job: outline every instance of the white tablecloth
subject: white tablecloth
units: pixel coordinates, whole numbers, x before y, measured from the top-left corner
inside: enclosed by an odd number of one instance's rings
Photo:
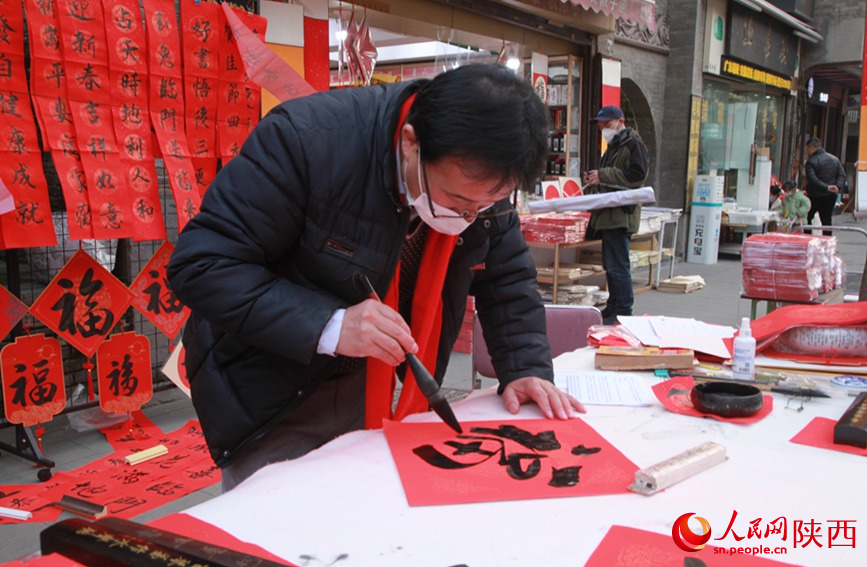
[[[867,565],[867,458],[790,443],[789,439],[817,415],[837,420],[853,398],[809,401],[801,412],[786,408],[786,398],[776,395],[773,413],[755,425],[743,426],[672,414],[655,401],[651,407],[590,407],[583,419],[640,467],[649,466],[709,440],[726,446],[729,460],[649,498],[635,493],[606,496],[530,500],[461,505],[409,507],[382,430],[351,433],[298,460],[268,466],[231,492],[187,510],[192,515],[300,565],[329,565],[343,555],[338,567],[363,566],[545,566],[584,565],[611,525],[619,524],[669,535],[676,518],[690,511],[710,521],[713,538],[722,537],[735,509],[738,513],[733,529],[744,538],[752,521],[761,517],[761,526],[781,516],[787,519],[789,533],[786,542],[768,539],[771,545],[787,547],[788,554],[766,557],[798,565],[852,567]],[[453,406],[457,417],[463,422],[516,418],[505,411],[494,389],[481,391]],[[856,547],[828,547],[826,525],[833,520],[856,520]],[[820,521],[820,547],[793,548],[794,521]],[[592,349],[558,356],[557,369],[592,369]],[[764,540],[746,539],[737,543],[730,534],[721,541],[710,540],[709,546],[765,545]],[[523,407],[517,418],[537,419],[542,416],[535,407]],[[409,417],[410,421],[431,421],[439,418],[431,413]],[[737,557],[728,557],[725,565],[738,565]],[[646,374],[648,384],[657,380]]]

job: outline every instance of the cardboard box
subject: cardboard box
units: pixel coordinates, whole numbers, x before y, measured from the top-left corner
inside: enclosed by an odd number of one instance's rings
[[[683,369],[692,368],[694,364],[694,352],[690,349],[646,347],[612,346],[599,346],[595,356],[595,368],[602,370],[641,370],[664,369]]]

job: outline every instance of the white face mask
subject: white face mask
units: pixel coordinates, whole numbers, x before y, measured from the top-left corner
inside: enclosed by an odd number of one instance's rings
[[[409,205],[413,207],[422,220],[427,225],[438,232],[449,235],[457,235],[461,233],[472,224],[472,221],[459,217],[455,217],[455,212],[445,207],[438,204],[430,198],[429,192],[422,192],[421,160],[419,154],[417,162],[418,180],[418,186],[421,194],[419,198],[413,199],[408,191],[406,196]],[[443,215],[443,217],[434,217],[431,213],[431,207],[436,215]]]
[[[613,128],[604,128],[602,131],[602,135],[606,142],[606,143],[610,144],[618,132],[618,130]]]

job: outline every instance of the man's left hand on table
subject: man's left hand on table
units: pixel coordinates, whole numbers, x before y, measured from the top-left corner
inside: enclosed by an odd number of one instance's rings
[[[524,377],[509,383],[505,388],[502,395],[503,403],[506,410],[513,414],[517,414],[520,406],[530,402],[536,403],[546,418],[568,419],[576,416],[576,412],[585,413],[586,411],[582,403],[557,387],[552,382],[536,377]]]

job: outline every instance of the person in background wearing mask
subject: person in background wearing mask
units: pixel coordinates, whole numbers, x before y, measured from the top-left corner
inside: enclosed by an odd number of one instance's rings
[[[823,226],[831,226],[833,211],[837,201],[837,196],[846,185],[847,181],[845,171],[837,157],[826,152],[823,147],[821,140],[812,136],[805,145],[805,150],[808,157],[805,166],[805,171],[807,182],[806,192],[811,202],[812,206],[807,216],[807,223],[812,224],[815,214],[819,214]],[[825,230],[824,235],[829,236],[834,232]]]
[[[192,311],[183,336],[191,395],[212,457],[223,470],[223,489],[229,490],[264,465],[301,456],[340,435],[363,427],[378,428],[391,414],[396,369],[401,381],[406,374],[405,352],[415,353],[441,384],[464,317],[468,295],[472,295],[500,384],[503,405],[514,414],[521,404],[535,402],[547,418],[568,419],[584,407],[554,385],[544,308],[536,286],[535,265],[521,232],[512,198],[517,188],[532,187],[543,172],[548,149],[548,111],[529,84],[501,65],[466,65],[431,79],[324,92],[285,102],[270,112],[245,141],[241,153],[222,168],[205,195],[200,211],[182,231],[167,270],[173,291]],[[427,401],[407,378],[394,417],[428,409]],[[382,301],[370,298],[360,276],[367,276]]]
[[[617,315],[632,315],[634,297],[629,255],[630,237],[638,230],[640,221],[640,205],[630,205],[593,210],[591,216],[589,226],[591,234],[601,239],[603,267],[606,271],[609,296],[607,304],[602,313],[605,324],[615,324]],[[608,146],[601,159],[599,169],[586,172],[584,176],[585,185],[591,186],[596,185],[598,193],[626,189],[643,187],[648,171],[648,159],[646,146],[634,130],[625,126],[624,115],[618,106],[604,106],[591,121],[595,122]]]

